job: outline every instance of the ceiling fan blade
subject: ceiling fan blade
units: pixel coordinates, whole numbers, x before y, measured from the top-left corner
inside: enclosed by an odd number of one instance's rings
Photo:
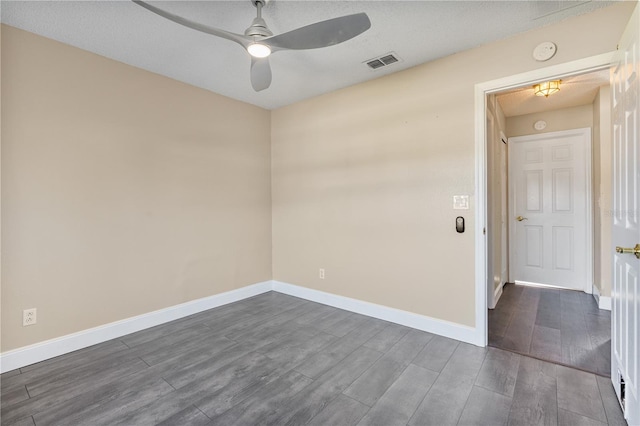
[[[307,26],[265,39],[262,42],[269,45],[273,50],[286,49],[299,50],[320,48],[335,45],[343,42],[355,37],[369,29],[371,27],[371,23],[366,13],[358,13],[315,23]]]
[[[237,34],[223,30],[207,26],[184,18],[163,10],[141,0],[131,0],[135,3],[142,7],[160,16],[187,27],[195,30],[230,40],[235,42],[246,48],[251,43],[251,39],[243,35]]]
[[[252,57],[251,68],[251,82],[254,89],[257,92],[267,89],[270,85],[272,80],[272,74],[270,65],[268,57],[264,58],[258,58]]]

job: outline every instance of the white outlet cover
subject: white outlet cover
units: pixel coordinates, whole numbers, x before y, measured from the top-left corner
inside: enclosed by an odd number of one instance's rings
[[[34,325],[37,323],[37,312],[36,308],[30,308],[32,309],[27,309],[23,310],[23,326],[27,326]]]
[[[469,205],[469,196],[467,195],[454,195],[453,198],[453,209],[458,210],[467,210],[470,208]]]

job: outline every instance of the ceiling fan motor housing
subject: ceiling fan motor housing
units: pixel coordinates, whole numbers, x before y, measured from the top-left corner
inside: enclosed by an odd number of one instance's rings
[[[250,27],[245,30],[245,35],[251,37],[269,37],[273,35],[273,34],[268,28],[266,23],[261,15],[261,10],[263,6],[265,6],[268,0],[250,0],[253,5],[257,8],[257,17],[253,21]]]
[[[256,17],[253,21],[251,26],[245,30],[245,35],[252,37],[256,36],[263,37],[269,37],[274,34],[268,29],[265,21],[260,17]]]

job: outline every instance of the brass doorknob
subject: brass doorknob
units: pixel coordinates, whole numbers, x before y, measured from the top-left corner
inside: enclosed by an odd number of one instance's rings
[[[640,244],[636,244],[635,248],[630,248],[616,247],[616,252],[621,254],[625,253],[634,254],[639,260],[640,258]]]
[[[522,216],[518,216],[517,215],[516,220],[520,222],[524,220],[528,220],[529,219]]]

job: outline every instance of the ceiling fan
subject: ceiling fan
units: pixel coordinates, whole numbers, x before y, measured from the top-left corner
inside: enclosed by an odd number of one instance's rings
[[[239,44],[251,55],[251,66],[250,71],[251,83],[255,91],[262,91],[270,86],[272,79],[271,68],[269,62],[269,54],[283,50],[300,50],[320,48],[335,45],[351,39],[371,28],[371,22],[365,13],[352,14],[315,23],[281,34],[274,36],[263,19],[261,12],[268,0],[250,0],[257,10],[257,16],[246,30],[243,35],[211,27],[186,19],[163,10],[141,0],[131,0],[135,3],[158,15],[189,28],[226,39]]]

